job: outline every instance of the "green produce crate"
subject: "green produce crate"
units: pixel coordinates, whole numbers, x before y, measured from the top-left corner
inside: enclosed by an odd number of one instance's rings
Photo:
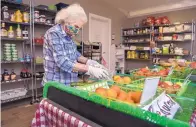
[[[126,85],[126,87],[137,87],[141,89],[143,89],[145,80],[145,78],[141,79],[131,82],[133,83],[129,85]],[[170,78],[161,77],[161,79],[159,80],[164,81],[170,81],[174,84],[179,82],[182,83],[184,82],[184,79]],[[176,95],[180,96],[184,93],[185,93],[186,90],[188,85],[190,84],[190,81],[188,81],[184,86],[180,86],[182,87],[178,90],[180,91],[177,91]],[[160,92],[164,91],[164,89],[159,87],[158,88],[158,92]]]
[[[190,68],[186,68],[182,71],[178,70],[174,70],[171,76],[173,78],[185,79],[191,72],[193,70]]]
[[[45,84],[44,89],[44,94],[43,94],[46,99],[49,87],[54,87],[63,91],[80,97],[84,99],[104,106],[110,109],[125,113],[125,114],[129,115],[134,116],[143,120],[145,120],[158,124],[162,126],[173,127],[188,127],[190,126],[189,121],[191,117],[190,117],[192,113],[195,106],[196,106],[195,99],[189,99],[175,96],[171,97],[176,100],[180,105],[182,109],[180,113],[179,111],[175,116],[174,119],[170,119],[162,116],[160,116],[157,114],[153,113],[143,110],[139,107],[135,105],[131,105],[126,103],[124,103],[117,101],[105,98],[96,94],[96,93],[85,91],[87,90],[82,90],[71,87],[68,87],[63,84],[62,84],[55,82],[49,82]]]

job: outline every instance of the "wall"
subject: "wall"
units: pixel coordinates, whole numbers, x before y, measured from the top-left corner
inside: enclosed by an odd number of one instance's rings
[[[76,2],[80,4],[84,9],[88,17],[89,12],[90,13],[91,13],[105,17],[110,18],[112,21],[112,34],[113,32],[116,36],[116,39],[111,43],[116,43],[116,44],[120,42],[120,39],[121,25],[126,18],[122,13],[115,8],[101,0],[54,0],[47,0],[47,4],[45,0],[34,0],[35,5],[39,5],[41,4],[46,5],[50,5],[55,4],[61,2],[68,3],[66,4],[76,3]],[[84,27],[84,40],[87,41],[89,40],[89,35],[88,30],[89,32],[88,22]],[[24,3],[28,3],[28,0],[24,0]]]
[[[170,23],[179,22],[183,22],[192,21],[194,18],[196,21],[196,8],[191,8],[193,9],[188,9],[184,10],[176,11],[164,13],[152,15],[153,16],[157,17],[160,16],[168,16],[169,20],[172,22]],[[133,69],[143,67],[147,65],[148,65],[152,64],[149,62],[141,61],[137,62],[139,61],[125,61],[127,69]],[[127,28],[135,26],[134,25],[134,23],[138,22],[147,17],[148,16],[142,16],[144,17],[140,17],[128,19],[124,21],[122,25],[123,25],[123,28]],[[188,43],[188,45],[183,43],[179,43],[177,44],[179,47],[183,47],[187,49],[190,49],[190,43]],[[196,54],[196,52],[193,53]],[[166,58],[167,58],[169,57],[164,57]],[[163,57],[159,57],[162,58],[163,58]]]
[[[192,21],[192,19],[195,19],[196,21],[196,8],[192,8],[190,9],[182,10],[170,12],[157,14],[151,16],[159,17],[160,16],[168,16],[169,20],[173,23],[174,22],[183,22]],[[143,19],[149,16],[142,16],[144,17],[131,18],[124,21],[126,22],[123,22],[123,28],[132,27],[133,27],[134,23],[135,23],[142,20]]]

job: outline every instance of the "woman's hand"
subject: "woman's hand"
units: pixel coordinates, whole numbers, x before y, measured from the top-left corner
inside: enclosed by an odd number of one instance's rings
[[[99,68],[92,66],[89,65],[88,70],[89,71],[85,74],[87,74],[97,79],[104,79],[109,80],[110,78],[109,79],[109,74],[107,70],[100,68]]]
[[[88,62],[87,60],[86,65],[93,66],[99,68],[101,68],[105,70],[107,69],[102,65],[98,63],[98,62],[94,60],[88,59]]]

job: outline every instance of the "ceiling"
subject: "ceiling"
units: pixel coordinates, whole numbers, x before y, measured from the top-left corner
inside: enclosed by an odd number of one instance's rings
[[[137,17],[142,16],[159,13],[167,12],[172,11],[179,10],[196,7],[196,0],[104,0],[104,1],[118,9],[122,12],[129,18]]]

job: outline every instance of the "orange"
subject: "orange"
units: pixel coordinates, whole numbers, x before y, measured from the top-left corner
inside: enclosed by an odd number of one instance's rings
[[[107,97],[114,98],[118,97],[117,96],[117,92],[116,91],[112,89],[108,89],[107,92]]]
[[[141,98],[142,92],[140,91],[135,91],[137,92],[132,92],[132,96],[131,94],[132,99],[135,103],[139,103]]]
[[[116,91],[117,93],[118,96],[120,92],[120,87],[115,85],[114,85],[110,88]]]
[[[95,92],[100,95],[106,97],[107,96],[107,92],[105,88],[104,88],[101,87],[97,88]]]
[[[115,83],[124,84],[124,80],[122,78],[119,78],[115,81],[117,82]]]
[[[122,78],[118,75],[114,75],[116,76],[113,76],[113,80],[115,81],[119,78]]]
[[[122,101],[126,100],[127,98],[127,93],[121,90],[120,93],[117,98],[118,99]]]
[[[128,92],[128,97],[126,98],[132,99],[132,92]]]
[[[124,101],[130,104],[134,104],[134,101],[132,99],[128,99],[128,98]]]
[[[131,81],[130,77],[123,77],[123,80],[125,84],[130,84],[131,82]]]

